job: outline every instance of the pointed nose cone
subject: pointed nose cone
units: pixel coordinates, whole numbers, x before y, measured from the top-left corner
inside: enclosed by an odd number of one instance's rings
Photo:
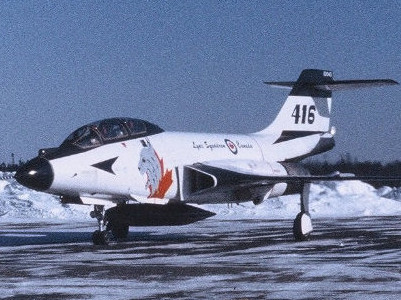
[[[54,174],[51,166],[49,162],[45,159],[40,157],[36,157],[28,162],[18,169],[15,175],[15,179],[21,184],[29,188],[40,191],[45,191],[49,189],[53,182]]]

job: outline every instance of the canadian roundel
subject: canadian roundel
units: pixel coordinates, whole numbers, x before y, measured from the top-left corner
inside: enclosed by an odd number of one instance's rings
[[[233,154],[237,154],[238,153],[238,149],[236,145],[230,140],[229,139],[225,139],[225,142],[228,148]]]

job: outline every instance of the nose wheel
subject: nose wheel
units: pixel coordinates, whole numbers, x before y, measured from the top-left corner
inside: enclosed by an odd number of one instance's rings
[[[103,205],[94,205],[94,210],[90,212],[90,216],[97,219],[98,223],[98,230],[94,231],[92,235],[92,240],[94,245],[108,245],[111,239],[111,235],[110,231],[106,229],[107,227],[107,221],[105,217],[105,210]]]
[[[94,205],[94,210],[90,214],[91,218],[96,218],[98,222],[98,228],[92,235],[92,240],[94,245],[107,245],[114,239],[121,240],[127,238],[129,230],[129,225],[118,221],[119,219],[117,214],[117,216],[110,213],[110,210],[105,210],[103,205]]]
[[[96,230],[92,235],[92,240],[94,245],[108,245],[111,239],[110,233],[108,231],[104,230],[105,231]]]

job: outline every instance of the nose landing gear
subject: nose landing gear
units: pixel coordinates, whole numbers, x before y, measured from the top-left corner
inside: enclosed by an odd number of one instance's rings
[[[94,210],[90,212],[90,216],[97,219],[99,228],[92,234],[92,240],[94,245],[108,245],[111,239],[111,235],[110,231],[106,229],[107,227],[107,221],[105,217],[105,210],[103,205],[94,205]]]
[[[119,239],[124,239],[127,237],[129,230],[128,224],[118,222],[117,218],[110,213],[110,209],[106,211],[103,205],[94,205],[94,210],[90,214],[91,218],[97,218],[99,229],[93,232],[92,239],[94,245],[107,245],[114,239],[121,240]]]

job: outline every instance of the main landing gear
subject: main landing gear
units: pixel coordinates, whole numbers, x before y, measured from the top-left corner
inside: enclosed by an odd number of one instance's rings
[[[90,214],[91,217],[97,219],[99,228],[93,233],[92,238],[94,245],[107,245],[114,239],[124,239],[128,236],[129,227],[128,225],[119,223],[108,215],[108,211],[105,210],[103,205],[94,205],[94,210]]]
[[[158,205],[136,205],[122,204],[107,210],[105,210],[103,205],[95,205],[93,210],[90,214],[91,217],[97,219],[99,228],[93,233],[92,237],[94,245],[107,245],[114,239],[120,240],[127,237],[129,229],[129,225],[136,226],[168,226],[189,224],[209,217],[215,214],[197,208],[186,205],[168,205],[164,206]],[[296,241],[304,241],[309,239],[310,234],[313,230],[312,222],[309,212],[309,201],[310,183],[304,183],[300,199],[301,205],[301,211],[296,217],[293,224],[293,233]]]
[[[296,241],[304,241],[309,239],[310,234],[313,230],[311,218],[309,212],[309,196],[311,183],[304,183],[303,188],[300,199],[301,201],[301,211],[296,217],[293,224],[293,231],[294,237]]]

